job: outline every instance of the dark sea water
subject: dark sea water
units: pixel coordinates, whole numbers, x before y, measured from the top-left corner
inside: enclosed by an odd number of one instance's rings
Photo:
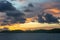
[[[60,40],[60,34],[58,33],[0,33],[0,40]]]

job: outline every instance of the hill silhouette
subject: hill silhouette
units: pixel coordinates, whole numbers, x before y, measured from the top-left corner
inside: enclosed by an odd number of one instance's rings
[[[11,31],[7,30],[1,31],[0,33],[60,33],[60,29],[54,29],[50,30],[36,30],[32,31],[30,30],[26,31],[18,30]]]

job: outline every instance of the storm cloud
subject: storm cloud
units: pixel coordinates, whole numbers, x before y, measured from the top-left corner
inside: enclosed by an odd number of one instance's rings
[[[16,10],[12,11],[8,11],[6,12],[8,17],[11,17],[15,20],[12,20],[16,23],[17,22],[24,23],[25,22],[24,13],[23,13],[19,11]]]
[[[3,12],[12,10],[16,10],[15,9],[12,5],[12,4],[7,1],[6,2],[2,1],[1,3],[0,1],[0,12],[4,11]]]
[[[0,24],[3,24],[1,25],[8,24],[20,22],[23,23],[25,22],[24,13],[21,12],[14,7],[13,7],[11,3],[7,1],[1,1],[0,4],[0,11],[1,13],[0,14],[3,15],[1,16],[5,18],[3,20],[1,17],[0,18],[1,20],[2,19],[2,21],[0,20],[1,22],[4,22]]]

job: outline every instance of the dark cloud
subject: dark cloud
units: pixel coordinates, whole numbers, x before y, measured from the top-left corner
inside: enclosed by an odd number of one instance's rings
[[[20,22],[20,23],[24,23],[25,21],[25,17],[24,19],[25,16],[26,15],[18,10],[16,10],[16,8],[12,6],[12,4],[7,1],[5,2],[0,2],[0,12],[4,12],[4,15],[5,13],[7,17],[3,19],[2,23],[3,22],[1,25],[3,25],[15,23]],[[1,16],[0,18],[1,20]],[[2,16],[2,13],[1,14]]]
[[[34,8],[34,5],[31,3],[29,3],[28,6],[29,7],[25,9],[24,12],[31,12],[34,11],[28,8]]]
[[[0,25],[5,25],[9,24],[10,26],[10,24],[19,23],[17,22],[21,23],[25,23],[26,18],[25,20],[24,16],[25,17],[24,13],[19,12],[21,11],[14,10],[12,11],[6,11],[6,16],[8,16],[4,19],[2,24]]]
[[[52,14],[47,13],[44,15],[39,15],[38,18],[38,22],[43,23],[45,22],[50,23],[59,23],[57,18],[52,15]],[[43,19],[43,17],[44,17],[44,18]]]
[[[43,23],[45,22],[43,18],[42,19],[42,15],[38,15],[38,22]]]
[[[25,22],[24,13],[23,13],[19,11],[15,10],[13,11],[8,11],[6,12],[8,17],[13,17],[15,19],[12,21],[17,22],[24,23]]]
[[[48,13],[44,16],[46,20],[46,22],[51,23],[59,23],[57,18],[55,17],[51,14],[48,14]]]
[[[5,12],[6,11],[15,10],[15,9],[12,5],[12,4],[7,1],[5,2],[0,2],[0,12],[3,12],[1,11]]]
[[[33,7],[35,6],[31,3],[29,3],[28,5],[29,7]]]
[[[8,16],[17,17],[24,15],[22,12],[15,10],[11,11],[8,11],[6,12]]]

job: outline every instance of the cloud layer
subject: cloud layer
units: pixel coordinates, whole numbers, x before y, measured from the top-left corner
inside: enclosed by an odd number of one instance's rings
[[[58,0],[49,0],[51,1],[45,0],[32,0],[34,1],[30,0],[22,0],[24,1],[19,0],[11,1],[12,0],[7,0],[7,2],[3,1],[5,2],[0,2],[1,3],[0,6],[0,12],[5,12],[5,13],[7,16],[5,20],[9,19],[7,20],[12,20],[16,22],[17,20],[19,23],[19,19],[21,23],[22,22],[25,22],[25,19],[28,18],[34,17],[40,15],[42,16],[43,12],[45,13],[49,13],[55,16],[56,17],[60,17],[59,14],[60,16],[60,5],[58,4],[60,4]],[[33,7],[30,6],[32,5],[28,6],[30,5],[28,4],[32,4]],[[23,14],[24,16],[22,16]],[[3,21],[5,22],[7,21]],[[20,10],[21,9],[23,10]],[[28,11],[25,11],[26,10]],[[48,10],[48,11],[47,12],[47,10]],[[25,14],[26,15],[24,15],[24,14]],[[25,17],[27,18],[24,18]],[[22,20],[23,20],[24,21],[22,21]]]

